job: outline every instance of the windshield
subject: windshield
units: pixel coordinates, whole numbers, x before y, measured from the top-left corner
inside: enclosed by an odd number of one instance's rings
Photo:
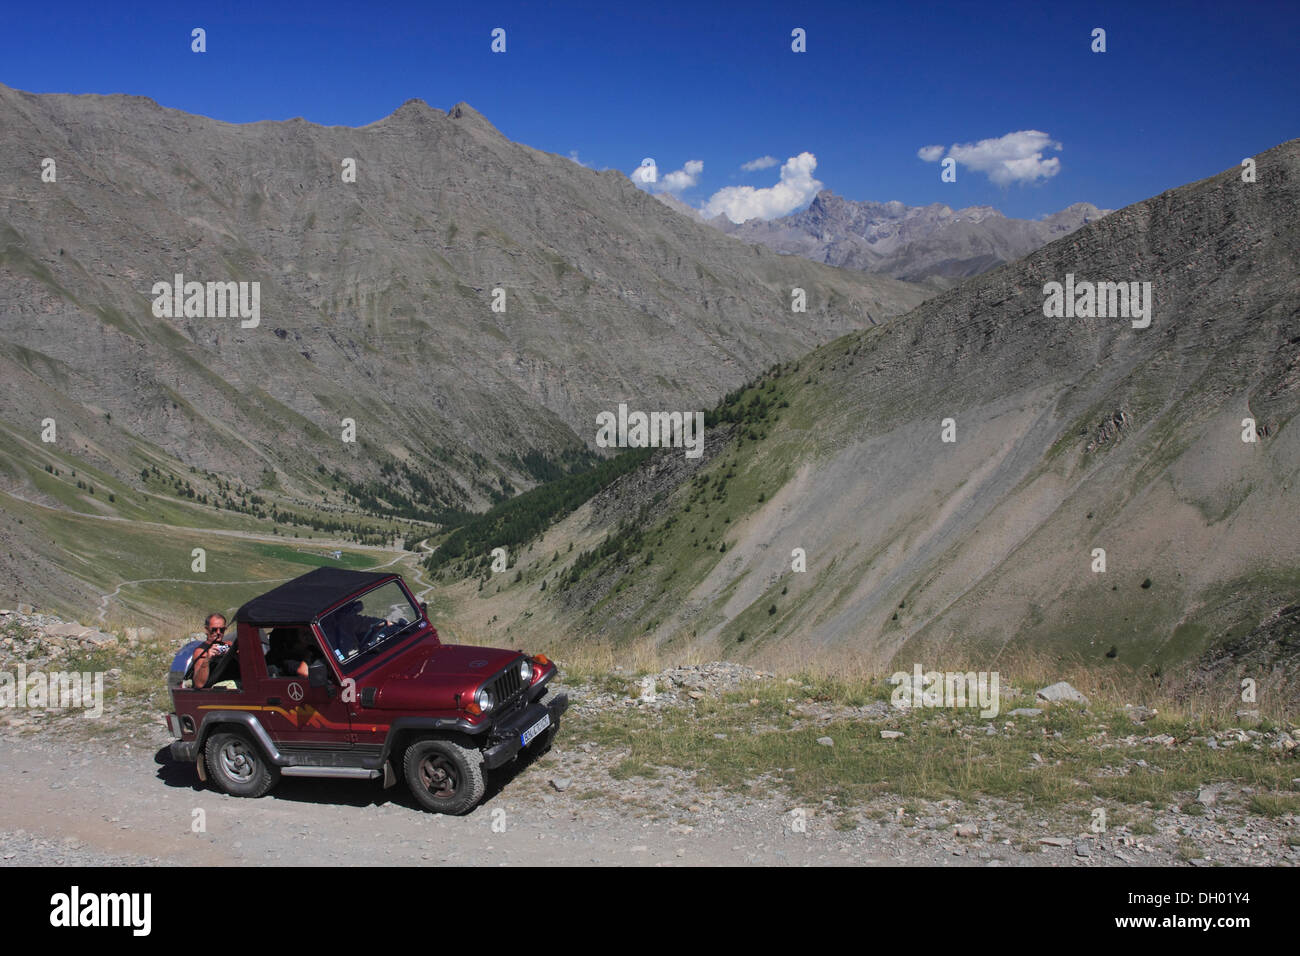
[[[422,616],[397,581],[391,581],[362,595],[321,618],[320,626],[331,651],[340,663],[346,663],[377,648],[415,626]]]

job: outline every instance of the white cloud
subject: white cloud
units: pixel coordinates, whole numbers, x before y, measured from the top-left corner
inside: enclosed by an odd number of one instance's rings
[[[659,186],[662,191],[670,193],[677,193],[694,186],[698,183],[699,176],[703,169],[703,162],[699,160],[689,160],[684,165],[683,169],[672,172],[664,176]]]
[[[578,149],[574,149],[569,152],[569,159],[576,164],[589,169],[593,168],[591,165],[580,159]]]
[[[658,175],[657,166],[653,158],[648,158],[643,159],[639,167],[633,171],[630,175],[631,180],[638,185],[648,185],[655,184],[658,179]]]
[[[812,176],[818,162],[813,154],[806,151],[787,160],[780,170],[780,181],[772,187],[758,188],[748,186],[726,187],[713,194],[703,207],[703,213],[708,219],[724,213],[735,224],[754,218],[769,220],[790,213],[813,199],[823,184]]]
[[[766,155],[744,163],[739,167],[747,172],[765,169],[778,165],[779,162],[774,156]]]
[[[954,144],[946,154],[971,170],[985,173],[992,182],[1003,186],[1015,183],[1030,183],[1055,176],[1060,171],[1060,159],[1055,157],[1044,159],[1043,154],[1047,149],[1060,151],[1062,146],[1047,134],[1036,130],[1025,130],[1006,134],[1000,137],[981,140],[975,143]],[[918,151],[918,156],[927,162],[938,159],[937,147],[929,146]]]
[[[917,151],[918,158],[926,162],[936,162],[943,154],[946,148],[941,145],[933,145],[923,147]]]
[[[653,193],[664,192],[674,194],[697,185],[704,166],[702,160],[688,160],[681,169],[666,174],[661,177],[655,159],[647,157],[641,163],[629,176],[633,182]]]

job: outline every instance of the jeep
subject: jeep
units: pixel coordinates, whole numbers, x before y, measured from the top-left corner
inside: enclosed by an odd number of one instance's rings
[[[320,567],[245,603],[233,617],[237,633],[227,652],[213,657],[205,687],[195,688],[189,678],[171,688],[173,712],[165,718],[175,739],[170,748],[174,760],[194,763],[200,779],[234,796],[258,797],[269,791],[282,776],[382,779],[384,788],[395,786],[399,772],[417,801],[431,812],[467,814],[484,796],[486,771],[499,768],[526,751],[539,753],[549,748],[569,700],[563,695],[545,699],[557,666],[541,654],[442,643],[427,614],[398,575]]]

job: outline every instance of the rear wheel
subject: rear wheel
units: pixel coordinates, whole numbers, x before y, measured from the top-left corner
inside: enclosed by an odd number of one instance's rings
[[[269,762],[257,747],[245,734],[237,731],[213,733],[208,739],[205,748],[205,763],[212,780],[223,791],[231,795],[245,797],[260,797],[271,789],[279,779],[279,770]]]
[[[447,739],[425,739],[414,742],[407,750],[404,761],[404,772],[408,787],[419,802],[430,811],[455,815],[464,814],[473,808],[484,795],[485,787],[481,756],[477,750],[467,748]]]

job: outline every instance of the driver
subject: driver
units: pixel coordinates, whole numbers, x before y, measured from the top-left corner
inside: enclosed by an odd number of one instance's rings
[[[378,625],[387,626],[391,625],[391,620],[372,617],[362,614],[362,602],[358,599],[339,611],[333,621],[335,639],[332,643],[342,654],[344,658],[352,656],[363,648],[363,642]]]

